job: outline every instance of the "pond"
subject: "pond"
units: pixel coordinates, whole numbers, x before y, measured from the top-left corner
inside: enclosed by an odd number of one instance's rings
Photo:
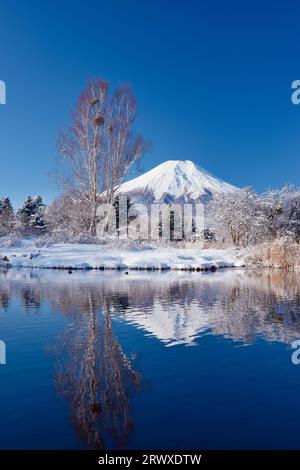
[[[298,425],[300,418],[300,367],[292,363],[292,342],[300,338],[300,291],[299,274],[277,270],[254,271],[234,269],[208,273],[162,273],[74,271],[11,269],[0,273],[0,338],[6,345],[6,365],[0,365],[0,449],[283,449],[300,448]]]

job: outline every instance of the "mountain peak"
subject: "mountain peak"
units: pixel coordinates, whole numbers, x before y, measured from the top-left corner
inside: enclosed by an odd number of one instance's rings
[[[194,168],[197,166],[190,160],[166,160],[166,161],[160,164],[156,167],[153,169],[164,169],[172,171],[173,170],[178,169],[185,170],[188,168]]]
[[[198,201],[206,202],[212,198],[215,194],[234,192],[237,188],[213,176],[190,160],[167,160],[144,174],[125,183],[120,186],[119,191],[123,194],[127,194],[134,200],[139,200],[139,202],[181,202]]]

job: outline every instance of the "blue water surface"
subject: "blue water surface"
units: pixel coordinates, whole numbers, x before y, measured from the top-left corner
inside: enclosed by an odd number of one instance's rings
[[[300,337],[300,290],[297,273],[270,271],[225,270],[214,273],[139,273],[73,272],[42,270],[12,270],[0,272],[0,339],[6,343],[6,364],[0,366],[0,449],[84,449],[88,448],[171,449],[300,449],[298,426],[300,416],[300,367],[292,363],[292,342]]]

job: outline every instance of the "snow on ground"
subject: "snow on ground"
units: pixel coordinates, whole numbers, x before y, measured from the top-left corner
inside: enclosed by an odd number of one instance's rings
[[[18,248],[0,248],[0,267],[9,267],[46,268],[101,269],[170,269],[177,270],[200,269],[206,269],[228,267],[239,267],[244,265],[243,260],[237,258],[232,251],[217,249],[189,249],[169,247],[145,248],[140,247],[127,249],[109,248],[100,245],[68,244],[53,244],[48,247],[34,248],[26,245]]]

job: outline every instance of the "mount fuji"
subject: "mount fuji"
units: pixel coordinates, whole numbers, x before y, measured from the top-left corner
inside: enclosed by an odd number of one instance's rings
[[[168,160],[142,175],[122,184],[118,189],[118,193],[125,194],[134,202],[151,203],[159,203],[163,202],[168,203],[198,202],[207,203],[215,196],[226,193],[231,193],[239,189],[213,176],[189,160]]]

